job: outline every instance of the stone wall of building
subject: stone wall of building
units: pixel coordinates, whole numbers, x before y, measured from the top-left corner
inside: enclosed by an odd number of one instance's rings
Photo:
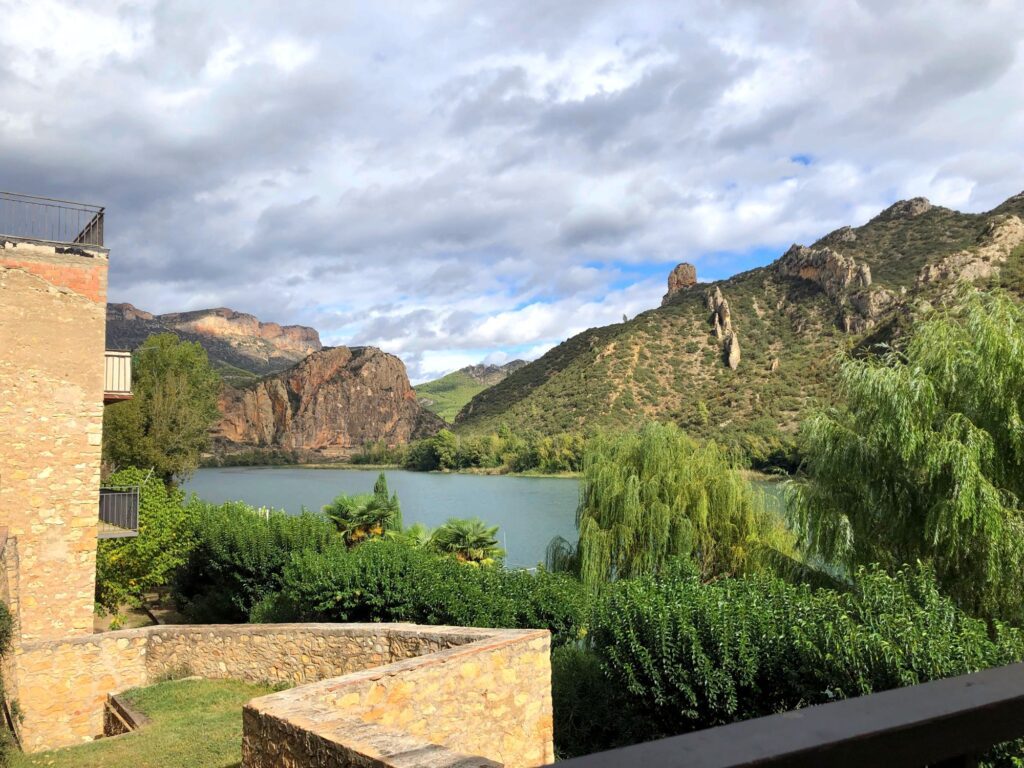
[[[458,765],[469,756],[486,759],[473,763],[529,767],[553,763],[549,632],[543,631],[489,630],[477,641],[256,699],[247,705],[244,718],[243,763],[247,768],[268,768],[279,765],[325,766],[332,765],[387,766],[423,764],[423,755],[430,755],[430,765]]]
[[[106,249],[81,246],[63,246],[0,237],[0,398],[0,525],[17,545],[17,594],[8,596],[16,610],[17,640],[29,642],[92,632],[103,397],[106,286],[108,261]]]
[[[546,764],[552,760],[550,676],[547,632],[415,626],[407,624],[288,624],[248,625],[158,626],[20,645],[10,658],[14,680],[32,680],[17,689],[18,708],[25,715],[18,734],[25,751],[49,749],[90,741],[104,732],[104,704],[108,695],[169,678],[194,675],[296,685],[285,692],[254,700],[247,710],[245,748],[250,766],[269,766],[268,755],[300,745],[324,744],[322,756],[377,743],[376,751],[409,747],[413,742],[433,754],[478,755],[519,766]],[[333,723],[333,738],[309,732],[308,723]]]

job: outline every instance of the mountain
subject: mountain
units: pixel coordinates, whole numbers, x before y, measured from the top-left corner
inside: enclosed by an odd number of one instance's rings
[[[441,419],[419,405],[401,360],[374,347],[335,347],[316,351],[291,368],[239,387],[224,385],[220,399],[221,420],[213,435],[220,449],[272,448],[328,457],[347,457],[367,443],[381,441],[393,445],[433,434],[444,425]]]
[[[111,349],[134,349],[151,335],[170,332],[185,340],[199,342],[206,350],[212,363],[226,381],[235,384],[250,382],[264,375],[284,370],[322,347],[318,333],[312,328],[297,325],[285,326],[270,322],[262,322],[251,315],[224,308],[154,315],[129,304],[107,304],[107,347]]]
[[[524,360],[515,360],[503,365],[486,365],[482,364],[467,366],[437,379],[414,386],[421,405],[442,417],[449,422],[453,421],[458,411],[476,395],[489,387],[501,382],[509,375],[527,364]]]
[[[808,247],[795,245],[772,264],[711,283],[698,283],[693,265],[681,265],[671,272],[663,304],[624,323],[586,330],[477,395],[457,414],[456,427],[463,432],[490,430],[502,425],[545,432],[633,426],[646,419],[676,422],[692,433],[741,447],[756,458],[784,450],[809,406],[833,397],[833,357],[841,351],[892,339],[912,324],[916,315],[951,294],[957,280],[968,280],[984,288],[1000,284],[1019,295],[1024,293],[1024,192],[985,214],[967,214],[932,205],[922,197],[896,203],[862,226],[837,229]]]

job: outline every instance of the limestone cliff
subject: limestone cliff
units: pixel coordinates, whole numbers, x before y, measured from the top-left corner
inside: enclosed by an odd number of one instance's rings
[[[240,388],[225,386],[220,401],[222,419],[215,432],[216,441],[228,447],[255,447],[278,448],[333,457],[349,456],[368,442],[381,441],[394,445],[432,434],[444,425],[441,420],[418,404],[402,361],[373,347],[334,347],[315,352],[290,369]]]
[[[107,346],[114,349],[134,349],[153,334],[172,333],[187,341],[197,342],[205,348],[211,361],[225,379],[234,384],[245,383],[263,375],[284,370],[322,347],[318,333],[315,329],[296,325],[284,326],[271,322],[263,322],[251,315],[224,308],[155,315],[125,303],[107,305]]]
[[[182,331],[234,341],[242,345],[252,340],[262,340],[268,342],[271,348],[281,355],[293,355],[302,358],[322,348],[318,333],[314,328],[296,325],[283,326],[273,322],[262,322],[253,315],[237,312],[227,307],[189,312],[164,314],[157,317],[161,322]]]

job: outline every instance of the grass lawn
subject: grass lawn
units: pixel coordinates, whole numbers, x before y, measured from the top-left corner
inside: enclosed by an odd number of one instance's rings
[[[45,767],[66,768],[227,768],[239,765],[241,759],[242,705],[249,700],[272,691],[270,687],[231,681],[184,680],[161,683],[122,694],[136,708],[148,716],[152,722],[135,732],[74,747],[30,755],[12,753],[11,768]]]

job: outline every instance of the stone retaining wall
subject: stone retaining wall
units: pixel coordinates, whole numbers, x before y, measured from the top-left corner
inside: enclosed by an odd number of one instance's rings
[[[104,733],[104,705],[109,694],[175,677],[190,675],[292,684],[298,687],[252,701],[245,711],[245,765],[257,768],[278,765],[282,750],[295,757],[288,765],[455,765],[467,755],[479,755],[514,766],[538,766],[552,761],[549,638],[547,631],[427,627],[405,624],[289,624],[251,625],[159,626],[21,645],[11,656],[19,708],[26,715],[19,734],[25,751],[39,751],[88,741]],[[376,760],[379,755],[416,753],[427,763]],[[488,759],[472,758],[472,765],[493,765]]]
[[[539,766],[553,762],[549,640],[548,631],[490,630],[475,642],[255,699],[246,706],[244,718],[243,765],[247,768],[272,768],[276,766],[368,766],[384,768],[418,765],[444,766],[473,765]]]

